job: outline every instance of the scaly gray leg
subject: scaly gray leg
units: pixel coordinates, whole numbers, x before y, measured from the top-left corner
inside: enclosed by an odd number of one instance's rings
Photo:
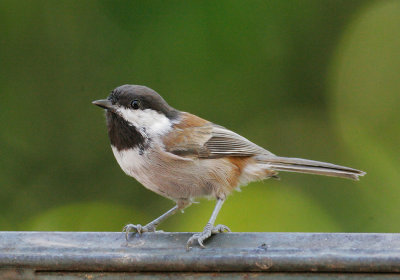
[[[136,232],[140,234],[141,234],[145,232],[155,232],[157,226],[163,221],[174,214],[180,209],[182,209],[178,204],[177,205],[162,215],[151,222],[144,226],[137,224],[138,225],[130,224],[126,225],[123,229],[123,232],[125,232],[126,240],[128,240],[129,236],[129,234],[132,230],[135,234]]]
[[[186,247],[187,251],[188,250],[192,247],[190,247],[195,240],[197,240],[198,244],[203,248],[205,248],[203,241],[207,239],[213,234],[219,233],[222,232],[231,232],[231,231],[228,227],[224,225],[219,224],[221,225],[214,226],[215,221],[220,210],[224,202],[224,200],[220,199],[218,199],[215,207],[209,221],[206,225],[203,231],[204,232],[194,234],[188,241]]]

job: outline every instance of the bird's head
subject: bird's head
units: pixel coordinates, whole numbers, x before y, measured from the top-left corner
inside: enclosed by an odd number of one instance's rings
[[[177,118],[179,112],[167,104],[167,102],[156,92],[148,87],[137,85],[123,85],[113,90],[107,99],[93,101],[92,103],[106,110],[108,125],[118,125],[122,120],[131,126],[135,127],[139,131],[145,131],[146,133],[157,134],[162,133],[165,129],[169,128],[173,119]]]

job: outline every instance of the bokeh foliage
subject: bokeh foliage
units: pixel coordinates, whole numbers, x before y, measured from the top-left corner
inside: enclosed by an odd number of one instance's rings
[[[254,183],[231,196],[225,204],[218,219],[236,231],[359,231],[392,232],[399,231],[400,173],[400,126],[400,55],[400,4],[397,0],[373,1],[363,0],[205,1],[20,1],[2,0],[0,6],[0,230],[100,230],[119,231],[126,222],[145,223],[172,207],[173,203],[149,191],[122,173],[112,155],[107,138],[103,112],[89,103],[93,100],[106,97],[114,87],[126,83],[146,85],[156,90],[174,107],[194,113],[231,129],[279,155],[301,157],[347,165],[367,171],[367,176],[356,182],[333,178],[293,174],[281,174],[282,180]],[[169,220],[161,227],[165,230],[193,231],[202,229],[211,213],[214,202],[200,199],[201,203],[194,205]]]

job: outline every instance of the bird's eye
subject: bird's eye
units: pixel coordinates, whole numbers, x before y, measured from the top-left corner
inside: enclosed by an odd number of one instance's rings
[[[139,109],[139,100],[133,100],[131,103],[131,107],[135,110]]]

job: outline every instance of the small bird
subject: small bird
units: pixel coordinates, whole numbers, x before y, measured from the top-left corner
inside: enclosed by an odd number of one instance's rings
[[[145,226],[129,224],[124,227],[127,241],[131,231],[136,233],[155,232],[158,225],[173,214],[191,205],[196,197],[214,197],[217,202],[212,214],[203,231],[195,234],[187,241],[186,248],[190,249],[194,241],[204,248],[203,242],[213,234],[221,232],[231,232],[226,225],[214,225],[218,214],[228,195],[238,188],[251,182],[271,178],[278,178],[278,171],[285,171],[348,178],[356,180],[367,173],[352,168],[311,160],[277,156],[225,127],[218,125],[192,114],[174,109],[155,91],[145,86],[135,85],[122,85],[111,92],[107,99],[94,101],[93,104],[105,109],[109,137],[113,153],[122,170],[128,175],[134,178],[150,190],[176,202],[176,206]]]

